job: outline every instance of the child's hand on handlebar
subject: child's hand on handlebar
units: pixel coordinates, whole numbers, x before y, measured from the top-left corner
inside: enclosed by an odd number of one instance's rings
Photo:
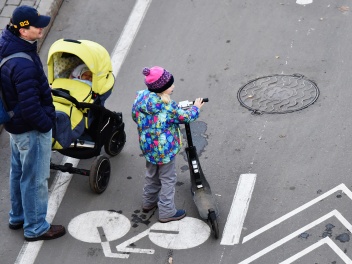
[[[194,103],[193,105],[199,108],[199,109],[204,105],[203,98],[197,98]]]

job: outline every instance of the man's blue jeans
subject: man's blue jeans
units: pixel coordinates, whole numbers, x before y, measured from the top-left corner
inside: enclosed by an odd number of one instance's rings
[[[24,222],[24,237],[37,237],[47,232],[51,225],[46,221],[46,217],[48,204],[48,181],[50,174],[51,143],[52,131],[41,133],[34,130],[21,134],[10,134],[10,141],[12,154],[11,158],[10,183],[11,209],[9,213],[10,218],[9,221],[12,225]]]

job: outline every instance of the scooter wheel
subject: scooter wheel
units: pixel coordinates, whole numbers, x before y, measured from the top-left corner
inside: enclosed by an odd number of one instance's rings
[[[90,187],[92,191],[98,194],[100,194],[105,191],[108,185],[110,177],[110,173],[111,169],[110,162],[108,158],[102,155],[101,155],[96,158],[91,166],[89,177],[89,181]]]
[[[215,209],[209,209],[208,219],[210,222],[212,230],[214,234],[215,239],[218,239],[219,237],[219,230],[218,223],[216,218],[216,214],[214,210]]]

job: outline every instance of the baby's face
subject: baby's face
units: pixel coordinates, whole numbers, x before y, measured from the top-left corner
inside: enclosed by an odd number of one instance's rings
[[[87,71],[85,72],[81,75],[81,79],[84,80],[92,81],[92,72],[91,71]]]

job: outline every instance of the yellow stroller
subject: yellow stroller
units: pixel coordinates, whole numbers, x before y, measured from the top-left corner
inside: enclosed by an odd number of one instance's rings
[[[52,149],[72,158],[83,159],[95,158],[91,166],[90,170],[75,168],[69,163],[62,165],[51,163],[51,169],[88,176],[90,187],[95,193],[103,193],[107,187],[110,177],[110,160],[104,155],[100,155],[102,146],[104,146],[105,153],[111,156],[116,156],[121,152],[125,144],[126,138],[122,113],[110,111],[104,107],[104,103],[113,90],[114,79],[110,57],[106,49],[99,44],[88,40],[82,40],[60,39],[52,44],[49,50],[47,65],[48,65],[48,79],[51,86],[57,119],[56,126],[53,130]],[[83,82],[77,79],[69,78],[74,68],[83,64],[88,67],[92,74],[92,82]]]

